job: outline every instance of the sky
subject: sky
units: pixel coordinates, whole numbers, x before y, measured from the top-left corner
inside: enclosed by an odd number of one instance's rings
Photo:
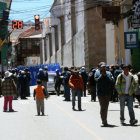
[[[23,20],[21,21],[25,22],[30,20],[34,22],[34,15],[39,14],[40,16],[40,21],[42,21],[44,17],[48,17],[50,15],[49,11],[54,1],[55,0],[12,0],[12,3],[10,13],[10,17],[9,15],[10,20]]]

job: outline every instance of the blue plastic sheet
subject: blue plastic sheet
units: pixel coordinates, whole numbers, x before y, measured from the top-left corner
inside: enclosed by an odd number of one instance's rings
[[[26,66],[20,66],[16,68],[19,70],[25,70],[23,69],[28,68],[30,73],[31,73],[30,87],[31,86],[32,86],[36,85],[37,75],[38,74],[40,67],[41,69],[42,67],[43,71],[46,66],[48,67],[48,72],[50,72],[54,73],[56,70],[57,68],[61,73],[61,69],[59,63],[54,63],[50,64],[44,64],[40,65]]]

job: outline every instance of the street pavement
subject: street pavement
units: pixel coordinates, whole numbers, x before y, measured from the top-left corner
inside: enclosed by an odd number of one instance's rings
[[[58,96],[54,95],[50,95],[49,99],[45,100],[45,116],[37,116],[36,108],[36,104],[32,97],[29,97],[28,100],[13,100],[13,108],[16,112],[3,112],[3,96],[0,100],[0,140],[140,140],[140,109],[135,107],[135,115],[139,122],[136,126],[129,126],[129,117],[127,108],[125,109],[125,113],[127,126],[121,126],[119,119],[120,110],[119,103],[110,103],[109,107],[108,116],[108,123],[112,125],[109,127],[102,127],[100,116],[99,102],[90,102],[90,94],[86,97],[82,97],[82,107],[83,111],[72,111],[72,105],[71,101],[69,102],[63,101],[63,95]],[[33,86],[30,91],[33,92]],[[77,106],[77,101],[76,104]]]

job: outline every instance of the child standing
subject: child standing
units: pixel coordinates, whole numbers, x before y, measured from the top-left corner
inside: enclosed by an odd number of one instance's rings
[[[44,114],[44,98],[47,98],[46,91],[45,93],[45,88],[41,85],[42,83],[42,81],[38,79],[37,81],[37,85],[34,90],[34,100],[36,100],[37,110],[38,115],[40,115],[40,110],[42,113],[43,116]]]

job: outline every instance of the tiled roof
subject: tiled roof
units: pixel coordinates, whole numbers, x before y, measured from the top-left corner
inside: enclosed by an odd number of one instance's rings
[[[30,28],[28,27],[24,27],[23,29],[19,30],[20,29],[16,29],[11,33],[10,37],[10,41],[14,42],[18,42],[19,35],[23,32],[24,32]]]
[[[42,32],[41,28],[40,30],[35,30],[35,27],[31,27],[31,28],[27,30],[20,34],[18,38],[26,38],[30,36],[37,35],[42,33]]]

